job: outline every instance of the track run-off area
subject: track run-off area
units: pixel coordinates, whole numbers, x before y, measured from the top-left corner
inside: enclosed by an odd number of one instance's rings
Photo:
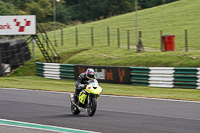
[[[17,131],[21,133],[48,133],[65,132],[69,133],[73,132],[86,133],[100,132],[105,133],[199,133],[200,129],[200,102],[196,101],[190,101],[166,99],[149,98],[139,97],[113,96],[109,95],[101,95],[97,103],[98,105],[97,111],[93,117],[89,117],[85,111],[76,116],[71,114],[69,93],[65,92],[41,91],[34,90],[16,89],[0,88],[0,132],[18,133]]]

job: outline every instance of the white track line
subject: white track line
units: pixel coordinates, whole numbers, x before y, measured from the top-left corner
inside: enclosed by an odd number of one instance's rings
[[[78,133],[76,132],[83,133],[97,133],[97,132],[82,130],[69,128],[54,126],[49,125],[45,125],[33,123],[24,122],[12,120],[2,119],[0,119],[0,125],[12,126],[14,127],[27,128],[34,129],[43,130],[56,132],[65,133]]]

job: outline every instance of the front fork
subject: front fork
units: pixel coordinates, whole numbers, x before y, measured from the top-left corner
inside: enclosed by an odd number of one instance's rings
[[[91,99],[90,94],[88,94],[87,99],[87,106],[88,108],[91,102]],[[97,101],[100,95],[97,95],[96,99]]]
[[[87,108],[91,109],[93,106],[94,105],[90,103],[92,103],[92,98],[94,98],[90,96],[90,93],[87,98],[89,98],[87,100],[88,104],[87,102]]]
[[[89,106],[91,102],[91,101],[89,93],[88,96],[87,101],[88,99],[87,107],[89,107]]]

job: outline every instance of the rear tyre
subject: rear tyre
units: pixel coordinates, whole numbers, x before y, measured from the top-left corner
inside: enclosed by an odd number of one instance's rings
[[[71,111],[73,115],[78,115],[80,112],[78,108],[79,107],[76,107],[72,102],[71,105]]]
[[[95,98],[91,98],[91,101],[88,108],[87,107],[87,112],[89,116],[93,116],[95,114],[97,106],[97,102]]]

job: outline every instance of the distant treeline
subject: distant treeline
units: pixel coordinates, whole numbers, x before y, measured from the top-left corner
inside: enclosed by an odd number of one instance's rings
[[[98,20],[106,18],[113,16],[122,14],[135,11],[135,0],[59,0],[54,0],[55,1],[56,9],[56,19],[57,21],[62,23],[67,24],[72,21],[80,21],[84,22],[94,20]],[[4,0],[0,0],[0,15],[37,15],[37,22],[43,23],[53,21],[53,0]],[[179,0],[137,0],[138,4],[138,10],[140,10],[172,2]]]

